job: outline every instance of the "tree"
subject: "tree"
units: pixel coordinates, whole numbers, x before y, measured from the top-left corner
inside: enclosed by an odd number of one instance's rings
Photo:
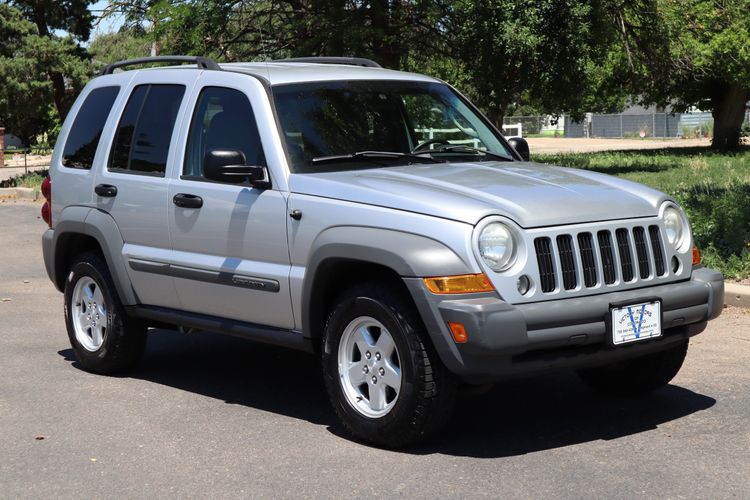
[[[551,113],[578,111],[582,105],[583,92],[588,80],[587,65],[592,55],[596,25],[595,12],[590,3],[573,0],[463,0],[455,4],[450,32],[454,33],[454,57],[462,62],[471,76],[471,82],[476,92],[474,98],[499,127],[512,105],[532,104]]]
[[[53,124],[56,114],[50,111],[53,89],[48,73],[49,68],[63,69],[68,60],[66,56],[73,47],[63,40],[55,40],[39,36],[36,26],[24,18],[20,10],[0,3],[0,123],[28,144],[32,143],[37,135],[45,131]]]
[[[49,64],[47,73],[52,85],[54,102],[59,116],[64,118],[77,93],[68,93],[66,87],[66,71],[79,74],[81,65],[76,63],[77,58],[79,63],[86,59],[86,51],[79,47],[76,41],[88,41],[93,20],[93,16],[87,8],[96,0],[10,0],[9,4],[17,8],[24,17],[35,25],[38,36],[48,40],[46,54],[46,59]],[[55,30],[62,30],[68,33],[67,41],[54,34]]]
[[[750,0],[639,0],[612,2],[610,10],[613,24],[619,32],[621,44],[617,51],[628,72],[612,79],[621,82],[626,81],[634,95],[640,95],[645,103],[674,104],[678,110],[693,106],[712,111],[714,119],[713,148],[730,149],[739,146],[746,105],[750,96]]]
[[[95,37],[91,42],[88,48],[88,52],[92,60],[93,65],[98,69],[115,62],[122,60],[149,56],[151,48],[151,41],[144,35],[139,33],[135,30],[127,29],[123,29],[118,32],[102,34]]]

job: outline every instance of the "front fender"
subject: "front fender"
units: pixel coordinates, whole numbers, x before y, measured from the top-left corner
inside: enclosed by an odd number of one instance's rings
[[[389,268],[402,277],[417,277],[467,274],[475,272],[472,265],[454,251],[437,240],[416,234],[379,228],[352,226],[338,226],[323,231],[314,241],[306,267],[302,290],[302,326],[306,336],[311,336],[314,330],[312,321],[316,283],[320,283],[320,270],[325,262],[336,259],[376,264]]]

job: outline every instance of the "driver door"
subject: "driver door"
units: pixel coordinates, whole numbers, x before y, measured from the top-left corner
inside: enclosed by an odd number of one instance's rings
[[[286,224],[286,194],[276,189],[259,189],[246,182],[239,184],[223,183],[206,179],[202,174],[204,154],[212,150],[229,150],[242,151],[249,165],[264,165],[266,161],[261,137],[253,109],[258,109],[266,97],[262,86],[254,79],[245,75],[205,71],[199,80],[193,95],[192,118],[183,138],[183,160],[169,190],[169,214],[173,253],[173,275],[182,308],[189,311],[263,325],[290,329],[294,327],[289,288],[290,261],[287,247]]]

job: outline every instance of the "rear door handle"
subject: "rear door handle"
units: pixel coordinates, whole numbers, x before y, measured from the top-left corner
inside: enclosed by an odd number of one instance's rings
[[[177,207],[184,208],[201,208],[203,204],[203,199],[199,196],[190,194],[182,193],[177,193],[173,198],[173,202]]]
[[[94,187],[95,192],[98,196],[103,197],[115,197],[117,194],[117,187],[112,185],[106,184],[100,184]]]

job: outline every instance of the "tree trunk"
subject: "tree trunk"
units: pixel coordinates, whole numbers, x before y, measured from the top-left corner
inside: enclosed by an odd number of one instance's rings
[[[370,1],[370,6],[369,13],[370,17],[373,54],[378,63],[387,68],[397,70],[401,68],[401,62],[402,48],[396,31],[396,26],[402,5],[400,1],[382,0]]]
[[[486,113],[487,118],[495,125],[497,129],[504,133],[502,128],[507,107],[507,104],[502,104],[495,107],[488,109]]]
[[[66,92],[63,74],[61,72],[49,70],[48,75],[53,87],[53,96],[58,115],[61,121],[65,119],[68,109],[66,101]],[[34,9],[33,17],[40,36],[45,37],[52,37],[46,23],[43,8],[40,7],[38,10]]]
[[[736,149],[740,144],[741,129],[745,114],[746,104],[750,96],[750,90],[734,85],[730,85],[725,87],[714,96],[711,101],[713,108],[712,114],[714,119],[714,124],[712,148],[721,150]]]

